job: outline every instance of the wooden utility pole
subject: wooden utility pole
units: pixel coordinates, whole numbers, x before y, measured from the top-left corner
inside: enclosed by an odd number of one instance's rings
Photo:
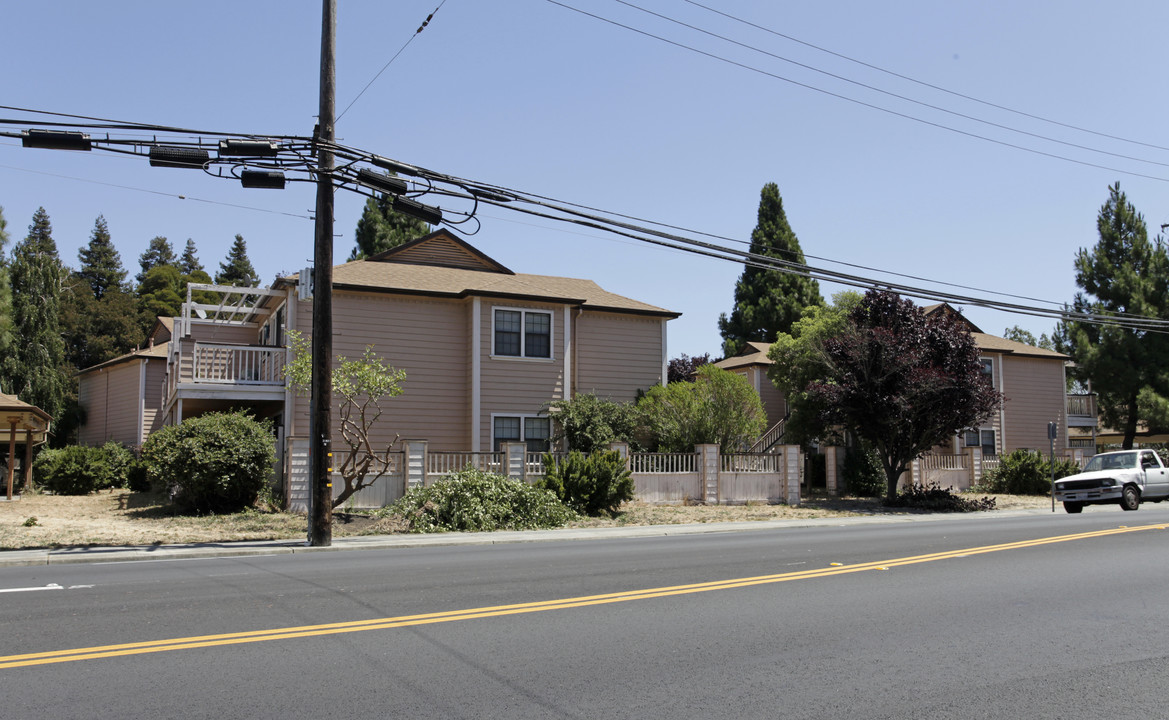
[[[323,0],[319,116],[316,136],[317,186],[314,252],[314,269],[311,398],[310,402],[311,468],[312,484],[309,501],[309,544],[313,546],[331,546],[332,489],[331,484],[331,423],[332,287],[334,191],[332,181],[334,157],[329,147],[335,140],[335,40],[336,0]]]

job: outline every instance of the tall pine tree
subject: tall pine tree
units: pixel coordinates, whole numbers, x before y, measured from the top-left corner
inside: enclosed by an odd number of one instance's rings
[[[205,272],[205,268],[199,260],[197,256],[195,242],[190,237],[188,239],[178,265],[181,275],[193,275],[196,271]]]
[[[1117,183],[1109,188],[1109,198],[1098,214],[1098,241],[1094,249],[1080,249],[1075,260],[1075,280],[1081,291],[1076,294],[1072,308],[1078,312],[1112,315],[1118,313],[1131,315],[1169,319],[1169,254],[1160,238],[1154,243],[1149,242],[1145,220],[1129,202]],[[1077,377],[1089,380],[1096,394],[1101,419],[1105,425],[1123,431],[1123,448],[1132,448],[1141,412],[1142,391],[1146,401],[1169,394],[1164,360],[1169,354],[1169,336],[1113,325],[1073,322],[1068,327]]]
[[[3,359],[3,390],[43,409],[58,419],[64,409],[69,386],[59,319],[61,297],[66,271],[59,258],[48,215],[42,207],[34,214],[27,238],[14,247],[10,268],[13,299],[14,333],[20,340]]]
[[[806,307],[824,305],[816,280],[791,273],[747,266],[736,283],[733,310],[729,318],[723,312],[718,321],[725,357],[731,357],[741,351],[747,342],[774,342],[778,333],[789,333],[793,324],[801,318]],[[801,265],[807,263],[797,238],[787,221],[778,187],[774,182],[763,186],[758,212],[757,225],[752,234],[750,252]]]
[[[77,272],[78,277],[89,285],[95,299],[100,300],[109,289],[122,290],[127,273],[123,266],[119,255],[113,245],[106,220],[100,214],[95,223],[89,244],[79,251],[80,268]]]
[[[0,357],[8,356],[12,343],[13,319],[12,296],[9,269],[9,265],[5,251],[9,238],[6,228],[7,222],[3,215],[3,208],[0,206]]]
[[[362,215],[357,224],[355,235],[355,246],[347,260],[361,260],[423,236],[430,232],[430,227],[424,221],[393,210],[391,197],[383,194],[376,199],[372,198],[367,199]]]
[[[140,255],[139,260],[141,269],[135,278],[137,283],[141,284],[151,269],[161,265],[179,266],[172,246],[167,238],[163,236],[157,236],[151,240],[147,249]]]
[[[220,268],[214,279],[216,284],[243,287],[254,287],[259,285],[259,277],[247,255],[246,243],[241,235],[237,234],[225,261],[220,264]]]

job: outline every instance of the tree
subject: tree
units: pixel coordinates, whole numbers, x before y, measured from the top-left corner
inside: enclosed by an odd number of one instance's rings
[[[165,265],[177,267],[175,254],[173,248],[165,236],[157,236],[150,241],[147,249],[139,257],[140,271],[136,276],[136,281],[141,284],[150,270],[155,267]]]
[[[821,421],[821,409],[807,391],[810,384],[824,380],[828,375],[829,367],[824,352],[824,342],[839,335],[847,328],[849,314],[862,302],[863,296],[853,290],[834,294],[832,306],[810,306],[788,333],[780,333],[768,351],[772,363],[767,373],[775,386],[784,392],[790,415],[785,426],[785,442],[802,445],[817,439],[826,439],[832,429]]]
[[[226,259],[220,266],[219,270],[214,279],[215,284],[228,285],[239,287],[254,287],[259,285],[259,277],[247,256],[246,243],[241,234],[236,234],[235,239]]]
[[[758,394],[745,378],[713,365],[706,365],[698,369],[696,382],[655,385],[637,402],[637,409],[657,449],[662,452],[691,452],[696,444],[718,444],[722,453],[734,452],[756,440],[766,427],[766,417]]]
[[[825,378],[810,383],[806,390],[825,425],[842,425],[870,444],[880,456],[886,478],[887,499],[896,498],[898,479],[915,457],[953,438],[960,430],[980,424],[1000,406],[1002,398],[981,371],[977,344],[956,318],[940,313],[927,317],[920,308],[890,292],[870,290],[848,316],[842,332],[822,341]]]
[[[178,266],[181,274],[186,275],[191,275],[197,272],[201,272],[205,274],[205,268],[197,257],[196,246],[192,238],[188,238]]]
[[[431,229],[424,221],[396,211],[392,208],[392,198],[382,193],[378,198],[367,199],[362,215],[357,224],[355,235],[355,246],[347,261],[361,260],[428,234]]]
[[[1031,332],[1016,325],[1004,330],[1003,337],[1007,339],[1022,343],[1033,347],[1037,347],[1055,351],[1055,342],[1046,333],[1042,333],[1038,339]]]
[[[95,222],[89,243],[86,247],[79,250],[80,267],[76,274],[79,279],[87,283],[95,298],[100,301],[105,293],[111,289],[119,290],[123,288],[127,272],[123,266],[119,255],[113,245],[106,221],[100,214]]]
[[[139,302],[144,316],[145,325],[151,325],[156,317],[175,317],[181,314],[182,304],[185,300],[185,287],[177,267],[169,264],[154,266],[148,271],[138,287]]]
[[[67,363],[76,370],[88,368],[119,356],[142,344],[145,333],[139,301],[134,295],[116,288],[107,290],[99,300],[93,296],[90,285],[75,273],[70,279],[62,296],[60,318]]]
[[[729,319],[724,312],[719,319],[719,331],[724,340],[724,357],[733,357],[750,341],[772,343],[779,332],[787,333],[808,306],[823,305],[817,281],[797,274],[747,265],[735,286],[734,307]],[[752,233],[750,252],[802,266],[806,261],[797,238],[787,221],[778,187],[775,183],[769,183],[762,189],[756,228]]]
[[[683,352],[679,357],[670,359],[667,368],[667,383],[682,382],[692,382],[695,378],[695,374],[699,368],[712,362],[709,353],[699,356],[691,357]]]
[[[602,399],[591,393],[580,393],[570,399],[557,401],[550,404],[550,413],[555,421],[554,441],[566,440],[569,450],[590,454],[596,451],[608,450],[611,443],[616,441],[629,442],[636,446],[636,434],[639,424],[636,408],[633,404],[616,402],[610,399]]]
[[[7,222],[3,215],[3,208],[0,206],[0,357],[8,356],[12,343],[13,318],[12,295],[8,260],[4,251],[10,238],[6,230]]]
[[[337,358],[332,370],[331,382],[335,405],[340,414],[339,431],[348,450],[334,467],[344,480],[344,488],[333,500],[332,507],[339,507],[354,494],[376,482],[389,468],[389,455],[396,439],[381,449],[374,446],[372,432],[382,413],[381,402],[403,393],[400,384],[405,380],[405,372],[392,367],[376,356],[372,346],[367,346],[362,356],[356,359]],[[285,367],[285,375],[301,397],[309,394],[312,381],[311,349],[308,342],[299,332],[290,330],[288,334],[288,346],[294,354],[294,361]]]
[[[59,258],[48,215],[43,207],[35,212],[26,238],[14,247],[10,269],[13,303],[14,333],[20,340],[3,359],[4,390],[44,410],[54,417],[59,417],[63,411],[70,384],[66,371],[64,349],[59,320],[61,295],[66,272]]]
[[[1075,261],[1076,282],[1081,291],[1076,294],[1073,304],[1075,312],[1109,315],[1121,314],[1169,319],[1169,255],[1159,236],[1155,244],[1149,242],[1144,219],[1129,202],[1117,183],[1109,188],[1109,198],[1099,211],[1097,223],[1099,240],[1092,250],[1080,248]],[[1164,359],[1169,351],[1169,336],[1116,325],[1070,322],[1068,326],[1072,357],[1075,362],[1077,377],[1089,380],[1096,394],[1101,420],[1107,426],[1123,431],[1123,448],[1132,447],[1142,407],[1157,406],[1154,396],[1169,395]]]

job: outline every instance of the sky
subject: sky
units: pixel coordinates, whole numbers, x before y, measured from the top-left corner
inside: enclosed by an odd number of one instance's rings
[[[1169,3],[1157,1],[1014,0],[779,3],[766,0],[399,0],[388,2],[339,0],[337,16],[337,138],[346,145],[448,174],[719,236],[721,244],[750,240],[763,185],[778,184],[789,221],[812,265],[978,297],[1024,296],[1023,304],[1047,307],[1070,301],[1075,293],[1074,257],[1097,241],[1096,216],[1116,181],[1155,233],[1169,218],[1168,76],[1164,72]],[[0,105],[220,132],[310,136],[318,109],[321,3],[316,0],[206,0],[197,4],[115,1],[15,3],[6,6]],[[166,236],[180,253],[190,237],[212,275],[239,233],[264,283],[312,263],[314,187],[306,182],[280,190],[253,189],[188,170],[151,168],[143,158],[22,148],[17,139],[0,138],[0,202],[13,243],[23,238],[38,206],[46,208],[63,261],[74,268],[100,214],[132,278],[151,237]],[[463,239],[516,272],[589,278],[608,290],[683,314],[669,324],[669,355],[722,355],[717,317],[732,310],[734,285],[743,267],[492,207],[481,207],[478,232]],[[1015,324],[1037,335],[1051,332],[1055,320],[958,304],[972,322],[993,335]],[[364,197],[341,191],[336,196],[335,258],[348,257]],[[24,120],[29,114],[3,108],[0,118]],[[826,300],[843,287],[821,283]],[[0,125],[9,132],[40,125]]]

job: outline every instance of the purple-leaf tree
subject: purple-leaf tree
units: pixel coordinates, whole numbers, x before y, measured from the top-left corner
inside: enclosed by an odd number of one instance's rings
[[[843,426],[869,442],[880,455],[887,482],[887,498],[896,497],[898,479],[917,456],[952,439],[961,430],[979,425],[998,409],[1003,399],[981,371],[978,349],[969,331],[955,318],[940,312],[926,317],[921,308],[891,292],[871,290],[849,316],[844,331],[824,341],[823,350],[828,371],[822,380],[811,383],[807,390],[825,425]]]

